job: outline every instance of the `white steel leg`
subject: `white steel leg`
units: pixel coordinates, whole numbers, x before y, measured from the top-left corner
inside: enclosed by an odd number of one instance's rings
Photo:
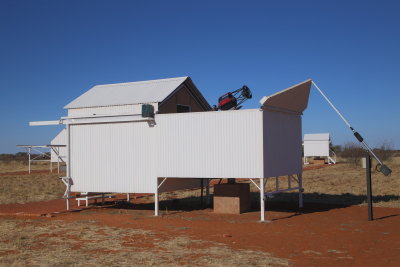
[[[69,189],[67,189],[66,198],[66,205],[68,211],[70,209],[69,194]]]
[[[264,222],[265,220],[265,203],[264,186],[264,178],[260,178],[260,218],[261,222]]]
[[[155,208],[154,213],[155,211],[155,216],[159,216],[159,201],[158,186],[158,179],[157,177],[156,190],[154,198],[155,204]]]
[[[31,171],[31,148],[28,148],[28,172],[30,175]]]
[[[67,161],[66,172],[66,176],[68,180],[68,187],[66,196],[67,196],[66,202],[67,208],[68,211],[70,208],[69,197],[70,185],[71,167],[71,153],[70,138],[70,126],[68,123],[66,129],[67,145]]]
[[[59,148],[56,150],[58,150],[57,155],[57,163],[58,175],[60,172],[60,163],[59,152]]]

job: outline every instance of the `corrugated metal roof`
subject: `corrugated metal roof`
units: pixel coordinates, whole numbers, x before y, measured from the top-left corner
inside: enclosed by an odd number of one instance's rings
[[[290,87],[286,89],[276,93],[270,96],[265,96],[260,100],[260,104],[264,107],[275,109],[287,110],[300,113],[304,111],[308,105],[308,101],[311,84],[312,80],[310,79],[303,82]]]
[[[328,133],[320,133],[318,134],[304,134],[304,141],[329,141],[330,139],[330,134]]]
[[[64,108],[68,109],[73,108],[78,108],[95,107],[106,106],[147,103],[156,102],[161,102],[183,83],[189,77],[177,77],[179,78],[174,78],[154,80],[123,83],[99,85],[95,86],[68,104]]]

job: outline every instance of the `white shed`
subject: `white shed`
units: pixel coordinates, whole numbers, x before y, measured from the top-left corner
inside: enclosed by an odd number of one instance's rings
[[[336,162],[336,156],[334,152],[330,149],[331,138],[329,133],[320,133],[318,134],[304,134],[304,140],[303,144],[304,148],[304,164],[308,164],[308,157],[322,157],[326,158],[329,164],[333,163],[334,165]]]
[[[67,152],[66,146],[67,142],[66,129],[62,129],[51,141],[50,143],[51,147],[51,162],[66,162]]]
[[[161,85],[158,81],[140,82],[138,87],[131,84],[113,85],[115,89],[109,90],[103,87],[95,87],[65,107],[68,109],[68,117],[61,118],[60,122],[66,124],[67,142],[67,174],[64,180],[67,185],[66,197],[73,192],[155,193],[155,214],[158,215],[158,192],[200,186],[200,179],[227,178],[247,178],[260,189],[261,213],[261,220],[264,220],[264,195],[285,191],[298,190],[300,205],[302,207],[301,114],[307,106],[311,80],[298,84],[271,96],[261,98],[259,109],[224,111],[210,111],[183,113],[156,114],[154,118],[144,118],[134,104],[151,103],[160,111],[170,94],[185,81],[191,81],[189,77],[179,81]],[[287,188],[281,189],[277,183],[277,191],[264,193],[266,179],[287,176],[288,181]],[[191,98],[203,104],[204,110],[209,106],[199,92],[194,91]],[[157,96],[162,91],[158,98],[149,98],[143,89]],[[30,125],[44,125],[40,121]],[[296,181],[297,186],[292,186],[292,181]],[[259,184],[255,183],[255,179],[259,179]],[[120,92],[125,97],[119,97]]]

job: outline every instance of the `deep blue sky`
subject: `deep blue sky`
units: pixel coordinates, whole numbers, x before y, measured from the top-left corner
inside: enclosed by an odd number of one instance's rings
[[[0,0],[0,153],[17,152],[16,144],[47,144],[61,128],[55,126],[29,127],[27,122],[37,120],[55,120],[67,113],[62,107],[96,84],[124,82],[184,76],[190,76],[209,102],[214,105],[219,95],[246,84],[252,89],[254,98],[246,103],[246,108],[258,108],[258,99],[311,77],[321,87],[347,118],[373,147],[387,140],[400,149],[400,95],[399,91],[400,65],[400,1],[170,1],[10,1]],[[309,105],[303,116],[303,133],[331,132],[334,145],[354,140],[350,131],[313,88]]]

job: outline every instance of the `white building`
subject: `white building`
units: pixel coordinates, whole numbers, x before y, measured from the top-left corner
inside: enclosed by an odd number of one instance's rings
[[[298,189],[300,205],[302,207],[301,114],[307,106],[311,79],[268,97],[262,97],[260,109],[225,111],[210,111],[210,106],[188,77],[178,78],[130,83],[96,86],[67,105],[68,116],[56,121],[44,122],[32,122],[31,125],[65,124],[67,140],[67,174],[64,180],[67,185],[66,197],[71,192],[155,193],[155,214],[158,215],[158,193],[178,189],[200,186],[200,179],[229,178],[247,178],[260,189],[261,199],[261,220],[264,220],[264,195],[268,194]],[[275,192],[264,193],[265,180],[287,175],[288,183],[284,189],[278,186]],[[141,116],[141,104],[152,104],[158,113],[153,118]],[[181,114],[171,112],[199,111]],[[296,181],[297,186],[292,186],[292,181]]]
[[[66,129],[62,129],[51,141],[50,144],[52,147],[50,151],[51,153],[51,162],[65,162],[67,157],[67,148],[62,146],[66,146],[67,142],[66,137],[67,139],[66,133]]]
[[[304,164],[308,164],[308,157],[322,157],[326,158],[328,163],[331,164],[331,163],[335,164],[336,162],[336,156],[334,152],[330,148],[331,139],[329,133],[321,133],[319,134],[305,134],[304,136],[304,140],[303,144],[304,148]]]

